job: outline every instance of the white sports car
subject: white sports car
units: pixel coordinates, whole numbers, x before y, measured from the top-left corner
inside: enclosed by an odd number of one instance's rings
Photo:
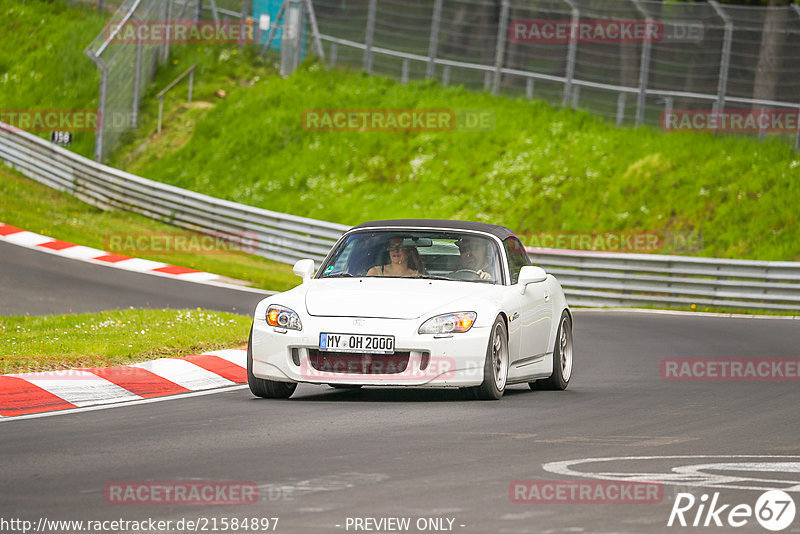
[[[572,315],[559,282],[540,267],[532,266],[518,236],[505,227],[482,223],[439,220],[392,220],[364,223],[346,232],[331,250],[315,275],[314,260],[299,260],[293,270],[304,283],[288,291],[268,297],[256,306],[248,350],[248,382],[253,395],[269,398],[288,398],[299,383],[324,384],[344,388],[365,386],[462,387],[471,398],[499,399],[508,384],[527,383],[533,388],[565,389],[570,381],[573,360]]]

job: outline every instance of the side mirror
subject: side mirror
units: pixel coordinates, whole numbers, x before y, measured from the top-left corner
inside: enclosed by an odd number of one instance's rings
[[[525,288],[528,284],[544,282],[547,278],[547,274],[545,270],[537,266],[523,266],[520,271],[518,282],[518,286],[524,295]]]
[[[293,273],[298,276],[302,278],[304,283],[312,278],[315,270],[315,264],[314,260],[310,259],[303,259],[296,262],[293,268]]]

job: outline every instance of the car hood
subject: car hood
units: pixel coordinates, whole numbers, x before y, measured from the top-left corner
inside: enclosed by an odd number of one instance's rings
[[[314,316],[363,317],[378,318],[413,319],[438,310],[467,296],[474,298],[487,297],[497,288],[493,285],[458,281],[441,281],[418,279],[361,278],[357,279],[336,279],[328,280],[320,279],[309,281],[305,299],[307,314]],[[447,309],[443,312],[472,311],[459,309]]]

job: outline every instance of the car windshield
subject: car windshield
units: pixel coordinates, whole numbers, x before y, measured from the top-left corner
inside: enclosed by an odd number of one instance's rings
[[[353,277],[377,277],[443,279],[497,284],[502,282],[502,269],[497,245],[490,238],[477,234],[448,231],[370,231],[353,232],[340,242],[320,268],[316,278]]]

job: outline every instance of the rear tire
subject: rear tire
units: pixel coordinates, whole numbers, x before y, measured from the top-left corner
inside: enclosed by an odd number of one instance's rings
[[[573,355],[573,337],[571,320],[568,313],[564,311],[561,317],[557,333],[553,357],[553,372],[549,378],[529,383],[529,387],[534,390],[563,390],[567,389],[572,375]]]
[[[288,398],[293,394],[297,387],[297,383],[293,383],[281,382],[258,378],[253,375],[252,336],[253,331],[251,326],[248,343],[247,358],[247,375],[249,388],[253,395],[263,398]]]
[[[482,385],[472,388],[467,396],[483,400],[498,400],[503,396],[507,379],[509,358],[507,329],[502,317],[498,316],[492,327],[487,348],[484,370],[484,379]]]

